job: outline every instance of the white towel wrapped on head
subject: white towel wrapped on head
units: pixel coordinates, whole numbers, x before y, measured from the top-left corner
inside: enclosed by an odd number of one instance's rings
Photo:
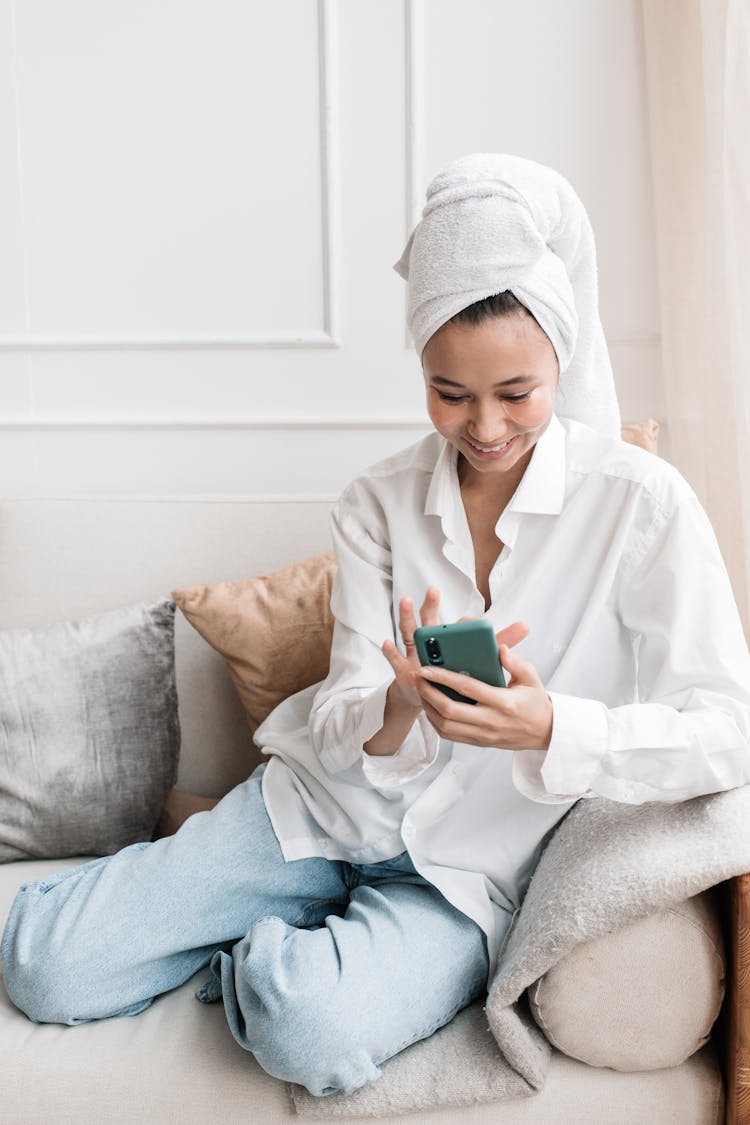
[[[552,169],[516,156],[477,153],[454,161],[429,184],[423,215],[395,268],[409,284],[409,325],[419,357],[430,337],[457,312],[479,300],[508,289],[528,308],[548,336],[557,354],[560,370],[556,412],[615,436],[619,435],[620,417],[609,356],[599,316],[595,242],[584,206],[569,183]]]

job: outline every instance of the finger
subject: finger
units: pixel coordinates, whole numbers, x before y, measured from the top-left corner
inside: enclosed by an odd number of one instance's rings
[[[455,708],[474,706],[473,704],[466,704],[452,699],[443,692],[435,685],[430,683],[417,673],[415,677],[417,691],[425,706],[428,705],[444,719],[457,718]]]
[[[511,647],[521,642],[530,633],[530,628],[528,624],[522,621],[517,621],[501,630],[496,635],[496,640],[499,647],[504,644]]]
[[[414,633],[417,624],[414,612],[414,608],[412,600],[407,597],[401,597],[399,604],[399,629],[401,637],[408,655],[414,649]]]
[[[449,686],[464,696],[466,701],[454,699],[438,688],[436,683],[430,683],[418,670],[415,674],[416,688],[424,704],[428,704],[447,721],[454,721],[476,726],[480,714],[496,713],[505,711],[505,690],[494,688],[468,676],[460,676],[454,679]],[[491,694],[503,691],[502,695]],[[477,697],[481,695],[486,697],[481,700]],[[514,708],[508,708],[509,714]]]
[[[394,662],[403,663],[404,657],[392,640],[385,640],[381,646],[381,650],[391,664]]]
[[[423,626],[434,626],[439,624],[439,604],[440,596],[439,591],[436,586],[431,586],[426,590],[424,601],[420,609],[420,621]]]
[[[386,640],[381,647],[383,654],[389,663],[394,672],[398,676],[408,664],[407,660],[392,641]]]
[[[541,687],[541,681],[533,665],[514,654],[506,644],[502,644],[499,648],[501,663],[510,674],[514,685],[522,684],[526,686]]]
[[[425,712],[434,726],[446,737],[451,737],[448,733],[458,729],[468,729],[472,724],[463,723],[454,715],[445,713],[444,701],[453,702],[449,700],[441,693],[437,691],[435,699],[428,700],[422,695],[422,704]],[[468,704],[458,705],[468,707]]]
[[[420,669],[418,674],[421,681],[436,684],[441,683],[480,703],[497,708],[503,704],[503,698],[496,693],[503,693],[505,688],[498,688],[462,673],[457,673],[441,668],[427,666]],[[449,699],[443,693],[439,692],[444,698]]]
[[[440,736],[450,741],[458,742],[469,745],[487,745],[491,743],[491,738],[484,734],[480,726],[473,723],[466,723],[455,720],[448,720],[429,704],[423,703],[424,713]]]

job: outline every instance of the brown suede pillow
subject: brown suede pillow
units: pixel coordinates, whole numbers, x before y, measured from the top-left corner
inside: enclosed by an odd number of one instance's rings
[[[245,710],[251,730],[255,730],[276,705],[299,690],[324,679],[328,671],[333,622],[329,604],[335,565],[335,554],[327,553],[312,557],[266,576],[186,587],[172,591],[172,597],[190,623],[226,660],[230,676]]]

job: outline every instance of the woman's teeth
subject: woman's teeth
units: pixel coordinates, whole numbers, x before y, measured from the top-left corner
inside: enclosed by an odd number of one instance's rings
[[[490,446],[483,446],[473,441],[469,440],[469,444],[480,452],[486,453],[499,452],[507,446],[512,439],[509,439],[501,444]]]

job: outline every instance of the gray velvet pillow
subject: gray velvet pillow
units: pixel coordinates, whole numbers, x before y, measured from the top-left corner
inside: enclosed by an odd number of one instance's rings
[[[166,794],[176,778],[180,739],[174,664],[174,602],[167,599],[116,609],[68,623],[54,624],[43,628],[0,630],[0,862],[22,859],[109,854],[133,842],[151,839]]]

